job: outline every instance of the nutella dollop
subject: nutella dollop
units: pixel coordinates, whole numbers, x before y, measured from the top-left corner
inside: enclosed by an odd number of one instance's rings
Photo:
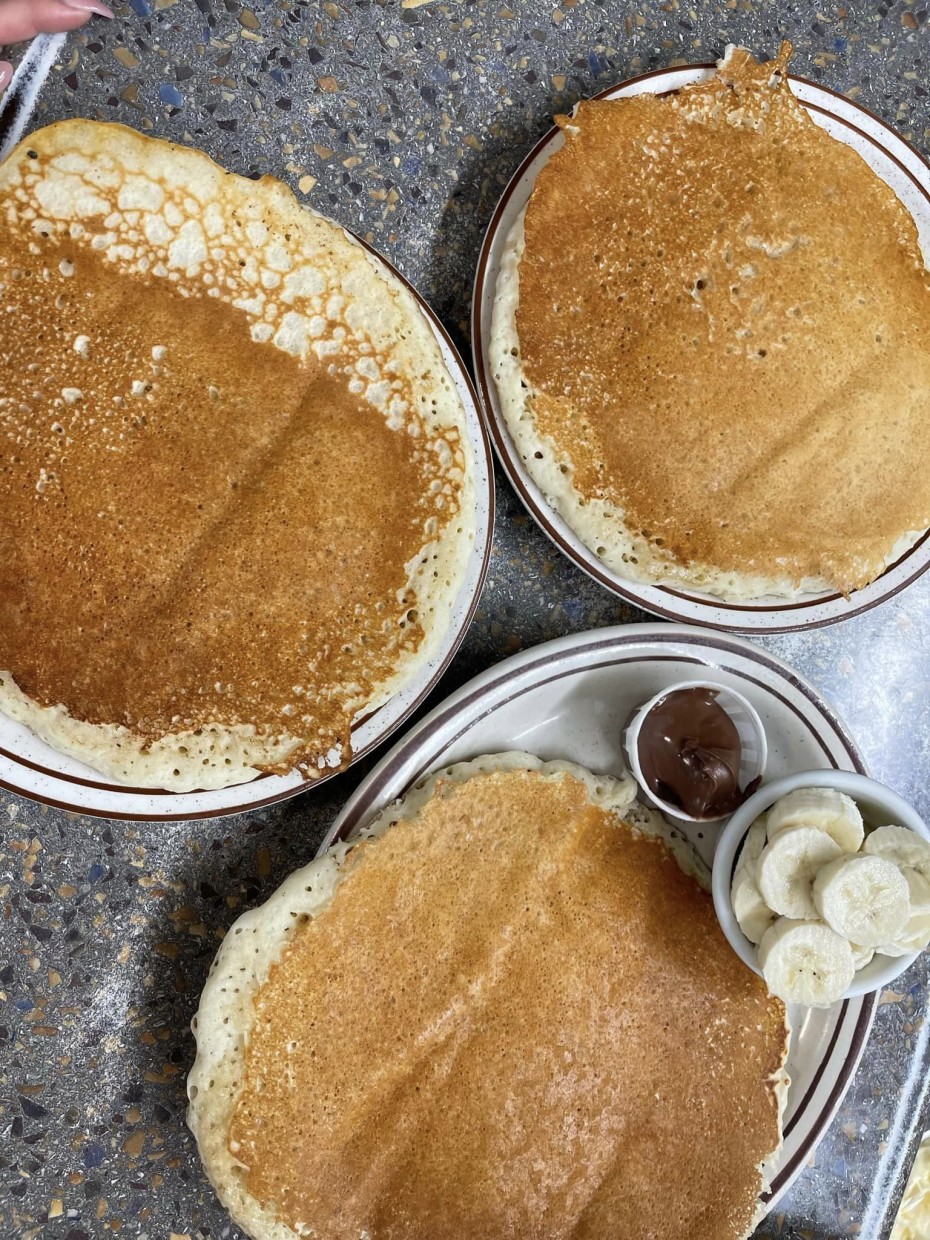
[[[741,791],[739,784],[741,746],[738,730],[727,712],[717,701],[717,690],[697,686],[674,691],[663,698],[648,712],[641,725],[638,742],[638,753],[641,770],[648,787],[655,796],[695,818],[712,818],[733,812],[755,789],[760,782],[757,778]]]

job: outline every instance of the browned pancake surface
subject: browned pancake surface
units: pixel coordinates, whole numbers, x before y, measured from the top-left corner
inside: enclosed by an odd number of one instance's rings
[[[761,1182],[757,1165],[780,1141],[770,1076],[780,1064],[785,1042],[784,1009],[725,944],[708,895],[681,870],[661,841],[637,836],[591,802],[579,779],[508,771],[442,787],[416,820],[392,826],[377,842],[363,846],[328,909],[299,930],[255,998],[256,1018],[246,1055],[243,1088],[230,1126],[230,1150],[246,1167],[246,1188],[294,1229],[302,1221],[324,1240],[370,1234],[373,1240],[516,1237],[651,1237],[655,1240],[723,1240],[741,1235],[751,1220]]]
[[[245,318],[224,301],[201,292],[182,296],[175,284],[110,263],[90,247],[103,222],[93,217],[82,245],[14,225],[0,211],[0,282],[5,282],[0,358],[0,668],[10,670],[22,690],[41,705],[64,704],[73,716],[94,723],[121,724],[150,739],[207,723],[256,724],[260,733],[288,732],[307,739],[294,758],[316,758],[341,741],[346,760],[353,705],[391,674],[402,651],[416,650],[424,632],[404,592],[408,563],[422,551],[425,525],[455,516],[454,500],[437,503],[437,457],[405,428],[389,429],[384,413],[351,391],[346,373],[311,354],[301,360],[250,337]]]
[[[930,525],[930,288],[911,215],[858,155],[816,127],[782,81],[773,89],[767,83],[773,70],[738,52],[717,78],[674,96],[582,103],[573,118],[559,118],[568,138],[537,179],[526,214],[517,321],[523,369],[538,394],[532,405],[539,428],[574,464],[574,484],[585,500],[605,499],[625,511],[625,524],[679,564],[795,580],[822,575],[844,591],[871,580],[900,536]]]

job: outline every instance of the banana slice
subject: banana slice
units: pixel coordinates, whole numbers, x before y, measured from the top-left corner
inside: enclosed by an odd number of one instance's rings
[[[911,915],[908,883],[898,866],[884,857],[861,854],[842,857],[825,865],[817,874],[813,884],[813,902],[821,918],[839,934],[865,948],[875,948],[882,944],[895,942],[905,930]]]
[[[765,846],[765,814],[756,820],[746,833],[733,876],[733,884],[730,888],[730,898],[733,904],[733,912],[743,933],[750,942],[758,942],[775,919],[775,915],[761,896],[755,881],[755,870]]]
[[[876,949],[877,954],[895,958],[910,954],[911,950],[913,950],[899,944],[889,944]]]
[[[930,842],[908,828],[894,825],[880,826],[869,833],[863,845],[863,852],[873,855],[882,856],[893,862],[905,871],[914,869],[930,884]]]
[[[799,826],[815,827],[834,838],[842,851],[852,853],[858,851],[862,844],[864,835],[863,819],[857,805],[849,796],[831,788],[800,788],[779,799],[770,810],[768,816],[768,837],[770,842],[784,830]]]
[[[775,920],[776,916],[762,898],[755,880],[755,870],[766,841],[766,827],[765,814],[753,822],[746,835],[740,852],[731,887],[731,900],[735,916],[742,932],[754,944],[758,944],[763,934]]]
[[[915,914],[909,921],[903,933],[896,938],[894,942],[881,946],[876,949],[879,953],[894,957],[901,956],[926,949],[930,944],[930,914]]]
[[[905,938],[901,941],[909,951],[924,951],[930,944],[930,916],[926,915],[911,918],[905,933]]]
[[[930,881],[918,871],[906,866],[901,868],[908,883],[912,916],[930,914]]]
[[[763,814],[754,821],[746,834],[739,856],[734,877],[738,877],[741,870],[746,869],[750,874],[754,874],[760,857],[766,843],[767,823],[767,815]]]
[[[758,949],[758,959],[769,991],[786,1002],[793,1002],[812,1007],[829,1007],[840,999],[853,980],[855,969],[853,951],[848,941],[823,923],[780,918],[764,935]]]
[[[852,942],[850,944],[853,955],[854,963],[856,971],[860,970],[870,963],[875,954],[875,949],[870,947],[866,948]]]
[[[734,914],[743,933],[753,944],[758,944],[766,931],[776,921],[776,916],[762,898],[751,872],[744,868],[735,875],[731,892],[731,897]]]
[[[799,826],[780,830],[763,851],[757,864],[756,881],[762,898],[774,912],[786,917],[802,920],[816,920],[819,916],[812,897],[813,882],[819,870],[825,865],[843,855],[840,846],[831,835],[815,827]]]

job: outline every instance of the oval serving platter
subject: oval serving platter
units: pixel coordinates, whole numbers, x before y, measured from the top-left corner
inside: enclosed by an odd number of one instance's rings
[[[626,721],[635,707],[674,682],[698,680],[709,675],[742,693],[758,711],[769,739],[768,778],[803,769],[832,768],[865,772],[863,758],[841,722],[812,687],[783,662],[739,638],[720,636],[695,627],[639,624],[607,628],[558,639],[513,656],[475,678],[429,714],[390,751],[352,795],[321,846],[352,836],[379,812],[437,769],[482,755],[516,749],[529,751],[545,760],[569,759],[602,774],[619,774],[624,768],[620,738]],[[854,1075],[872,1023],[877,997],[873,993],[824,1010],[788,1009],[792,1028],[787,1068],[791,1079],[784,1119],[784,1146],[767,1170],[770,1186],[762,1200],[770,1209],[801,1170],[834,1115]],[[721,824],[676,824],[710,864]]]
[[[328,779],[339,772],[331,771],[311,781],[299,771],[259,776],[253,781],[215,790],[180,793],[124,786],[45,744],[32,731],[0,712],[0,788],[66,810],[99,817],[149,821],[167,821],[216,817],[252,810],[293,796]],[[399,728],[437,684],[465,635],[482,588],[490,556],[494,511],[494,490],[491,449],[470,376],[442,324],[413,286],[381,255],[361,239],[348,233],[414,295],[431,329],[463,404],[474,463],[475,503],[475,536],[461,584],[452,605],[449,626],[435,653],[412,682],[375,711],[354,723],[352,731],[353,763]]]
[[[609,571],[560,516],[527,471],[502,415],[489,360],[491,320],[502,253],[508,234],[528,200],[540,170],[564,139],[555,127],[537,143],[514,174],[494,212],[480,254],[473,296],[471,329],[476,379],[495,449],[514,488],[533,517],[558,548],[599,583],[632,604],[663,617],[732,632],[783,632],[821,627],[866,611],[901,591],[930,566],[930,530],[878,578],[848,598],[836,593],[809,594],[794,602],[764,597],[745,603],[729,603],[704,592],[639,583]],[[842,95],[807,80],[789,75],[791,88],[816,122],[835,138],[852,146],[894,191],[915,220],[925,258],[930,264],[930,163],[880,119]],[[714,64],[656,70],[597,94],[595,99],[617,99],[648,92],[663,94],[705,79],[715,72]]]

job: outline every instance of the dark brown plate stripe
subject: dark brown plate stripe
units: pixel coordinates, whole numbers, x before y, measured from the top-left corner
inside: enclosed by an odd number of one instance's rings
[[[795,1155],[784,1164],[773,1178],[768,1190],[761,1195],[761,1200],[767,1203],[780,1192],[782,1188],[805,1164],[826,1130],[850,1085],[860,1061],[870,1032],[878,1001],[878,994],[872,993],[862,997],[860,1010],[852,1035],[852,1040],[833,1087],[811,1128]],[[799,1118],[811,1100],[826,1070],[841,1027],[848,1013],[849,1001],[844,1001],[842,1018],[835,1029],[829,1045],[817,1069],[807,1094],[793,1120]],[[788,1132],[795,1125],[788,1125]]]

